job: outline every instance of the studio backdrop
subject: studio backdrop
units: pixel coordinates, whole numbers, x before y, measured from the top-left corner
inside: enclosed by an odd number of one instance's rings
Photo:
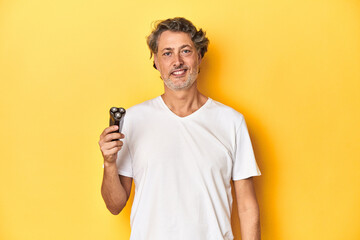
[[[255,185],[261,213],[262,240],[360,240],[360,144],[360,2],[355,0],[257,0],[141,1],[34,0],[30,1],[1,0],[0,5],[0,147],[0,240],[29,240],[130,239],[130,215],[133,193],[125,209],[115,217],[106,208],[100,193],[103,168],[102,156],[98,144],[100,134],[108,124],[110,106],[129,107],[162,94],[163,85],[158,73],[153,67],[145,40],[155,20],[179,16],[187,18],[207,32],[210,41],[209,50],[201,64],[199,87],[204,94],[234,108],[245,116],[262,177],[255,177]],[[233,228],[236,239],[240,239],[239,221],[234,209]]]

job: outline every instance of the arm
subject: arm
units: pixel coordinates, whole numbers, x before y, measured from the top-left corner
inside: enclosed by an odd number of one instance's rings
[[[131,190],[132,182],[132,178],[124,176],[118,175],[116,165],[111,165],[104,163],[104,172],[102,184],[101,189],[101,193],[104,201],[108,209],[112,214],[116,215],[120,213],[125,206],[129,198]]]
[[[251,177],[246,179],[234,181],[234,185],[236,198],[238,207],[238,214],[240,219],[241,237],[242,240],[261,240],[259,207],[257,201],[252,179]]]
[[[120,213],[125,206],[128,199],[130,195],[131,190],[132,178],[118,175],[116,164],[117,153],[121,148],[123,144],[120,140],[112,141],[114,139],[120,139],[124,137],[124,135],[119,133],[113,133],[113,131],[117,130],[118,126],[114,125],[105,129],[100,137],[99,145],[104,159],[104,171],[103,180],[101,188],[101,193],[107,207],[112,214],[116,215]]]

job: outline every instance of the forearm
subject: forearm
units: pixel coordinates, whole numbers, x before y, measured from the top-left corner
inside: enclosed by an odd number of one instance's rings
[[[108,209],[111,213],[115,215],[120,213],[121,211],[125,206],[128,198],[125,190],[121,183],[117,170],[116,165],[115,163],[109,164],[105,162],[104,167],[104,172],[102,185],[101,189],[101,193],[104,200]]]
[[[239,214],[241,231],[241,239],[244,240],[260,240],[261,238],[260,223],[260,218],[259,209],[257,205],[254,207],[242,210],[239,210]]]

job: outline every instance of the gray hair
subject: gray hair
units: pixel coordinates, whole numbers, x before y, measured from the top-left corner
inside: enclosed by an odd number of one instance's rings
[[[201,55],[202,58],[207,51],[209,40],[205,35],[207,34],[200,28],[198,31],[196,28],[190,21],[184,18],[180,17],[175,18],[157,21],[153,30],[147,38],[147,44],[150,50],[150,58],[158,52],[158,39],[161,34],[165,31],[169,30],[175,32],[183,32],[189,34],[197,50]],[[155,65],[154,66],[156,69]]]

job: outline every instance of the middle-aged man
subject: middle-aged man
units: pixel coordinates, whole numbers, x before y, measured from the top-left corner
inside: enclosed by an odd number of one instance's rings
[[[155,98],[129,108],[126,114],[123,130],[123,134],[111,133],[119,128],[114,125],[105,129],[101,135],[99,143],[104,159],[104,172],[101,193],[108,209],[114,214],[120,213],[129,198],[133,178],[135,185],[135,194],[131,214],[131,240],[229,240],[234,239],[231,226],[232,195],[231,190],[231,181],[233,181],[240,220],[242,240],[260,240],[259,209],[251,177],[260,175],[243,115],[232,109],[200,93],[197,87],[197,80],[200,63],[206,51],[209,42],[202,30],[198,30],[191,22],[183,18],[174,18],[158,22],[147,40],[151,53],[154,57],[154,67],[159,71],[164,84],[164,94]]]

